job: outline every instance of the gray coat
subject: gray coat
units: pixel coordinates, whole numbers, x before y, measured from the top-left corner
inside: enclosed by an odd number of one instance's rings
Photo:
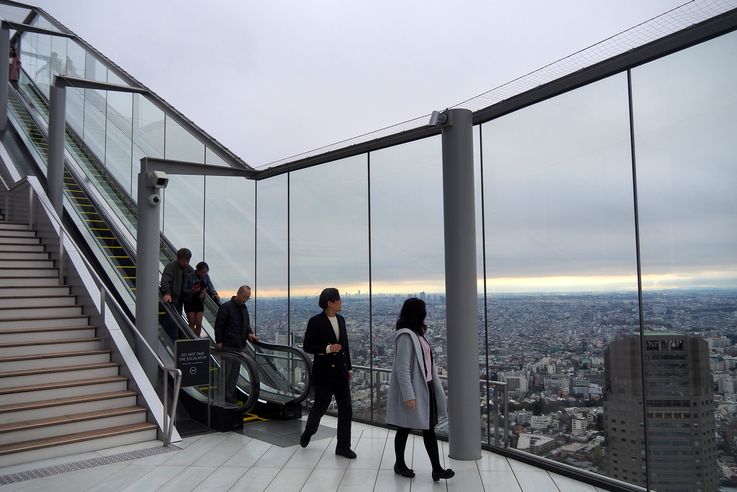
[[[395,352],[389,389],[385,421],[388,424],[400,427],[419,429],[429,429],[430,415],[429,393],[425,379],[424,357],[418,336],[409,329],[403,328],[394,333]],[[446,417],[447,413],[445,395],[434,364],[432,364],[432,374],[438,414],[438,418]],[[417,401],[414,409],[408,409],[402,402],[413,399]]]

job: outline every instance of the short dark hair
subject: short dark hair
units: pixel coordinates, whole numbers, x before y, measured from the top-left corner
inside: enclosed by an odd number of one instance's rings
[[[192,255],[192,253],[189,249],[185,248],[182,248],[177,251],[176,255],[177,259],[187,259],[187,260],[191,259]]]
[[[196,270],[208,270],[209,272],[209,267],[207,263],[203,261],[204,262],[199,262],[196,266]]]
[[[340,296],[339,292],[337,288],[324,288],[320,295],[318,303],[320,308],[324,310],[327,308],[328,302],[332,302],[340,300]]]
[[[427,314],[425,302],[423,300],[416,298],[410,298],[405,301],[400,312],[399,318],[396,324],[396,329],[408,328],[420,335],[424,334],[427,329],[427,327],[424,322]]]

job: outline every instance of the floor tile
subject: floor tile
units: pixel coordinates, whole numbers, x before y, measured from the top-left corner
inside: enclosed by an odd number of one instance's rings
[[[321,469],[314,469],[303,486],[300,492],[333,492],[337,490],[340,483],[345,472],[343,469],[334,469],[325,468]]]
[[[255,466],[269,468],[277,467],[278,468],[282,468],[289,460],[299,447],[300,446],[295,446],[284,448],[272,445],[268,450],[256,463]]]
[[[99,480],[93,485],[86,489],[86,492],[96,492],[119,491],[132,483],[145,477],[156,469],[154,465],[129,464],[117,470],[112,474],[108,476],[103,480]],[[97,468],[87,471],[95,476]],[[63,482],[66,488],[66,477]]]
[[[362,437],[354,449],[358,456],[356,460],[351,461],[349,468],[366,469],[378,470],[383,456],[386,440],[385,438],[370,438]]]
[[[592,485],[550,472],[549,474],[561,492],[596,492],[596,488]]]
[[[164,486],[178,475],[182,473],[186,470],[186,466],[158,466],[152,471],[137,479],[120,490],[127,492],[152,492]]]
[[[522,491],[515,475],[511,470],[483,470],[479,472],[486,492],[522,492]],[[524,492],[533,492],[533,490],[531,489]]]
[[[164,485],[158,488],[156,492],[188,492],[194,490],[199,484],[203,482],[216,471],[216,467],[207,467],[189,466],[175,476]]]
[[[363,492],[369,490],[375,490],[374,487],[376,481],[377,473],[377,469],[353,469],[349,467],[344,474],[339,486],[337,490],[340,492]]]
[[[203,480],[194,490],[197,492],[220,492],[228,490],[232,486],[249,470],[247,468],[225,467],[219,467],[210,475]]]
[[[255,440],[252,440],[237,452],[221,466],[227,467],[232,466],[241,468],[242,467],[250,468],[252,466],[271,448],[270,444]]]
[[[514,472],[518,482],[523,491],[545,491],[558,492],[558,488],[550,475],[545,471],[530,471],[528,472]]]
[[[304,469],[282,469],[280,473],[277,474],[266,489],[266,492],[299,492],[306,481],[312,470]]]
[[[474,468],[475,469],[469,469],[457,470],[454,468],[456,475],[452,478],[446,481],[448,491],[468,492],[473,491],[482,491],[484,487],[478,469]]]
[[[385,470],[383,469],[378,472],[375,485],[374,490],[378,492],[410,492],[413,480],[396,474],[391,470]]]
[[[239,451],[253,439],[236,433],[232,433],[225,439],[204,453],[200,458],[193,462],[193,466],[220,466],[229,460],[233,455]]]
[[[230,488],[228,492],[263,492],[280,472],[280,468],[272,468],[252,467]]]

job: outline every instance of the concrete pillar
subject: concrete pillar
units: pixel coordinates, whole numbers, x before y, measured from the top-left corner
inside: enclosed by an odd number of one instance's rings
[[[57,87],[55,83],[50,86],[50,104],[49,111],[47,177],[47,192],[52,205],[61,218],[63,215],[63,188],[64,166],[64,144],[65,122],[66,90],[65,86]]]
[[[9,65],[6,61],[0,64],[0,131],[6,130],[7,122],[8,100],[9,69]],[[9,30],[3,22],[0,31],[0,60],[9,60],[10,40],[10,35]]]
[[[481,458],[481,432],[479,376],[478,360],[479,356],[478,340],[476,251],[472,112],[464,109],[446,110],[447,120],[442,126],[442,138],[446,297],[447,315],[449,446],[450,457],[460,460],[474,460]]]
[[[160,188],[154,187],[148,172],[142,171],[138,173],[137,215],[136,299],[136,327],[151,347],[158,347],[158,309],[160,221]],[[137,356],[153,387],[158,388],[158,364],[144,347],[136,350]]]

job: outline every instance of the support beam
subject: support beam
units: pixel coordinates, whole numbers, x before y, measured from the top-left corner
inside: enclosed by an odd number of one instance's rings
[[[481,457],[481,428],[479,397],[478,339],[476,249],[474,185],[472,111],[464,109],[452,109],[445,112],[447,118],[442,125],[442,137],[445,269],[448,370],[449,453],[452,458],[460,460],[475,460]]]
[[[138,173],[137,218],[136,293],[136,311],[135,315],[136,327],[152,348],[158,346],[158,305],[160,230],[160,189],[152,185],[148,172],[143,171]],[[159,389],[158,376],[158,364],[144,348],[136,351],[139,360],[147,376],[153,387]]]
[[[65,122],[66,90],[64,86],[59,87],[55,83],[50,86],[49,126],[48,132],[47,187],[47,192],[52,205],[59,216],[63,218],[63,188],[64,166],[64,144]]]

